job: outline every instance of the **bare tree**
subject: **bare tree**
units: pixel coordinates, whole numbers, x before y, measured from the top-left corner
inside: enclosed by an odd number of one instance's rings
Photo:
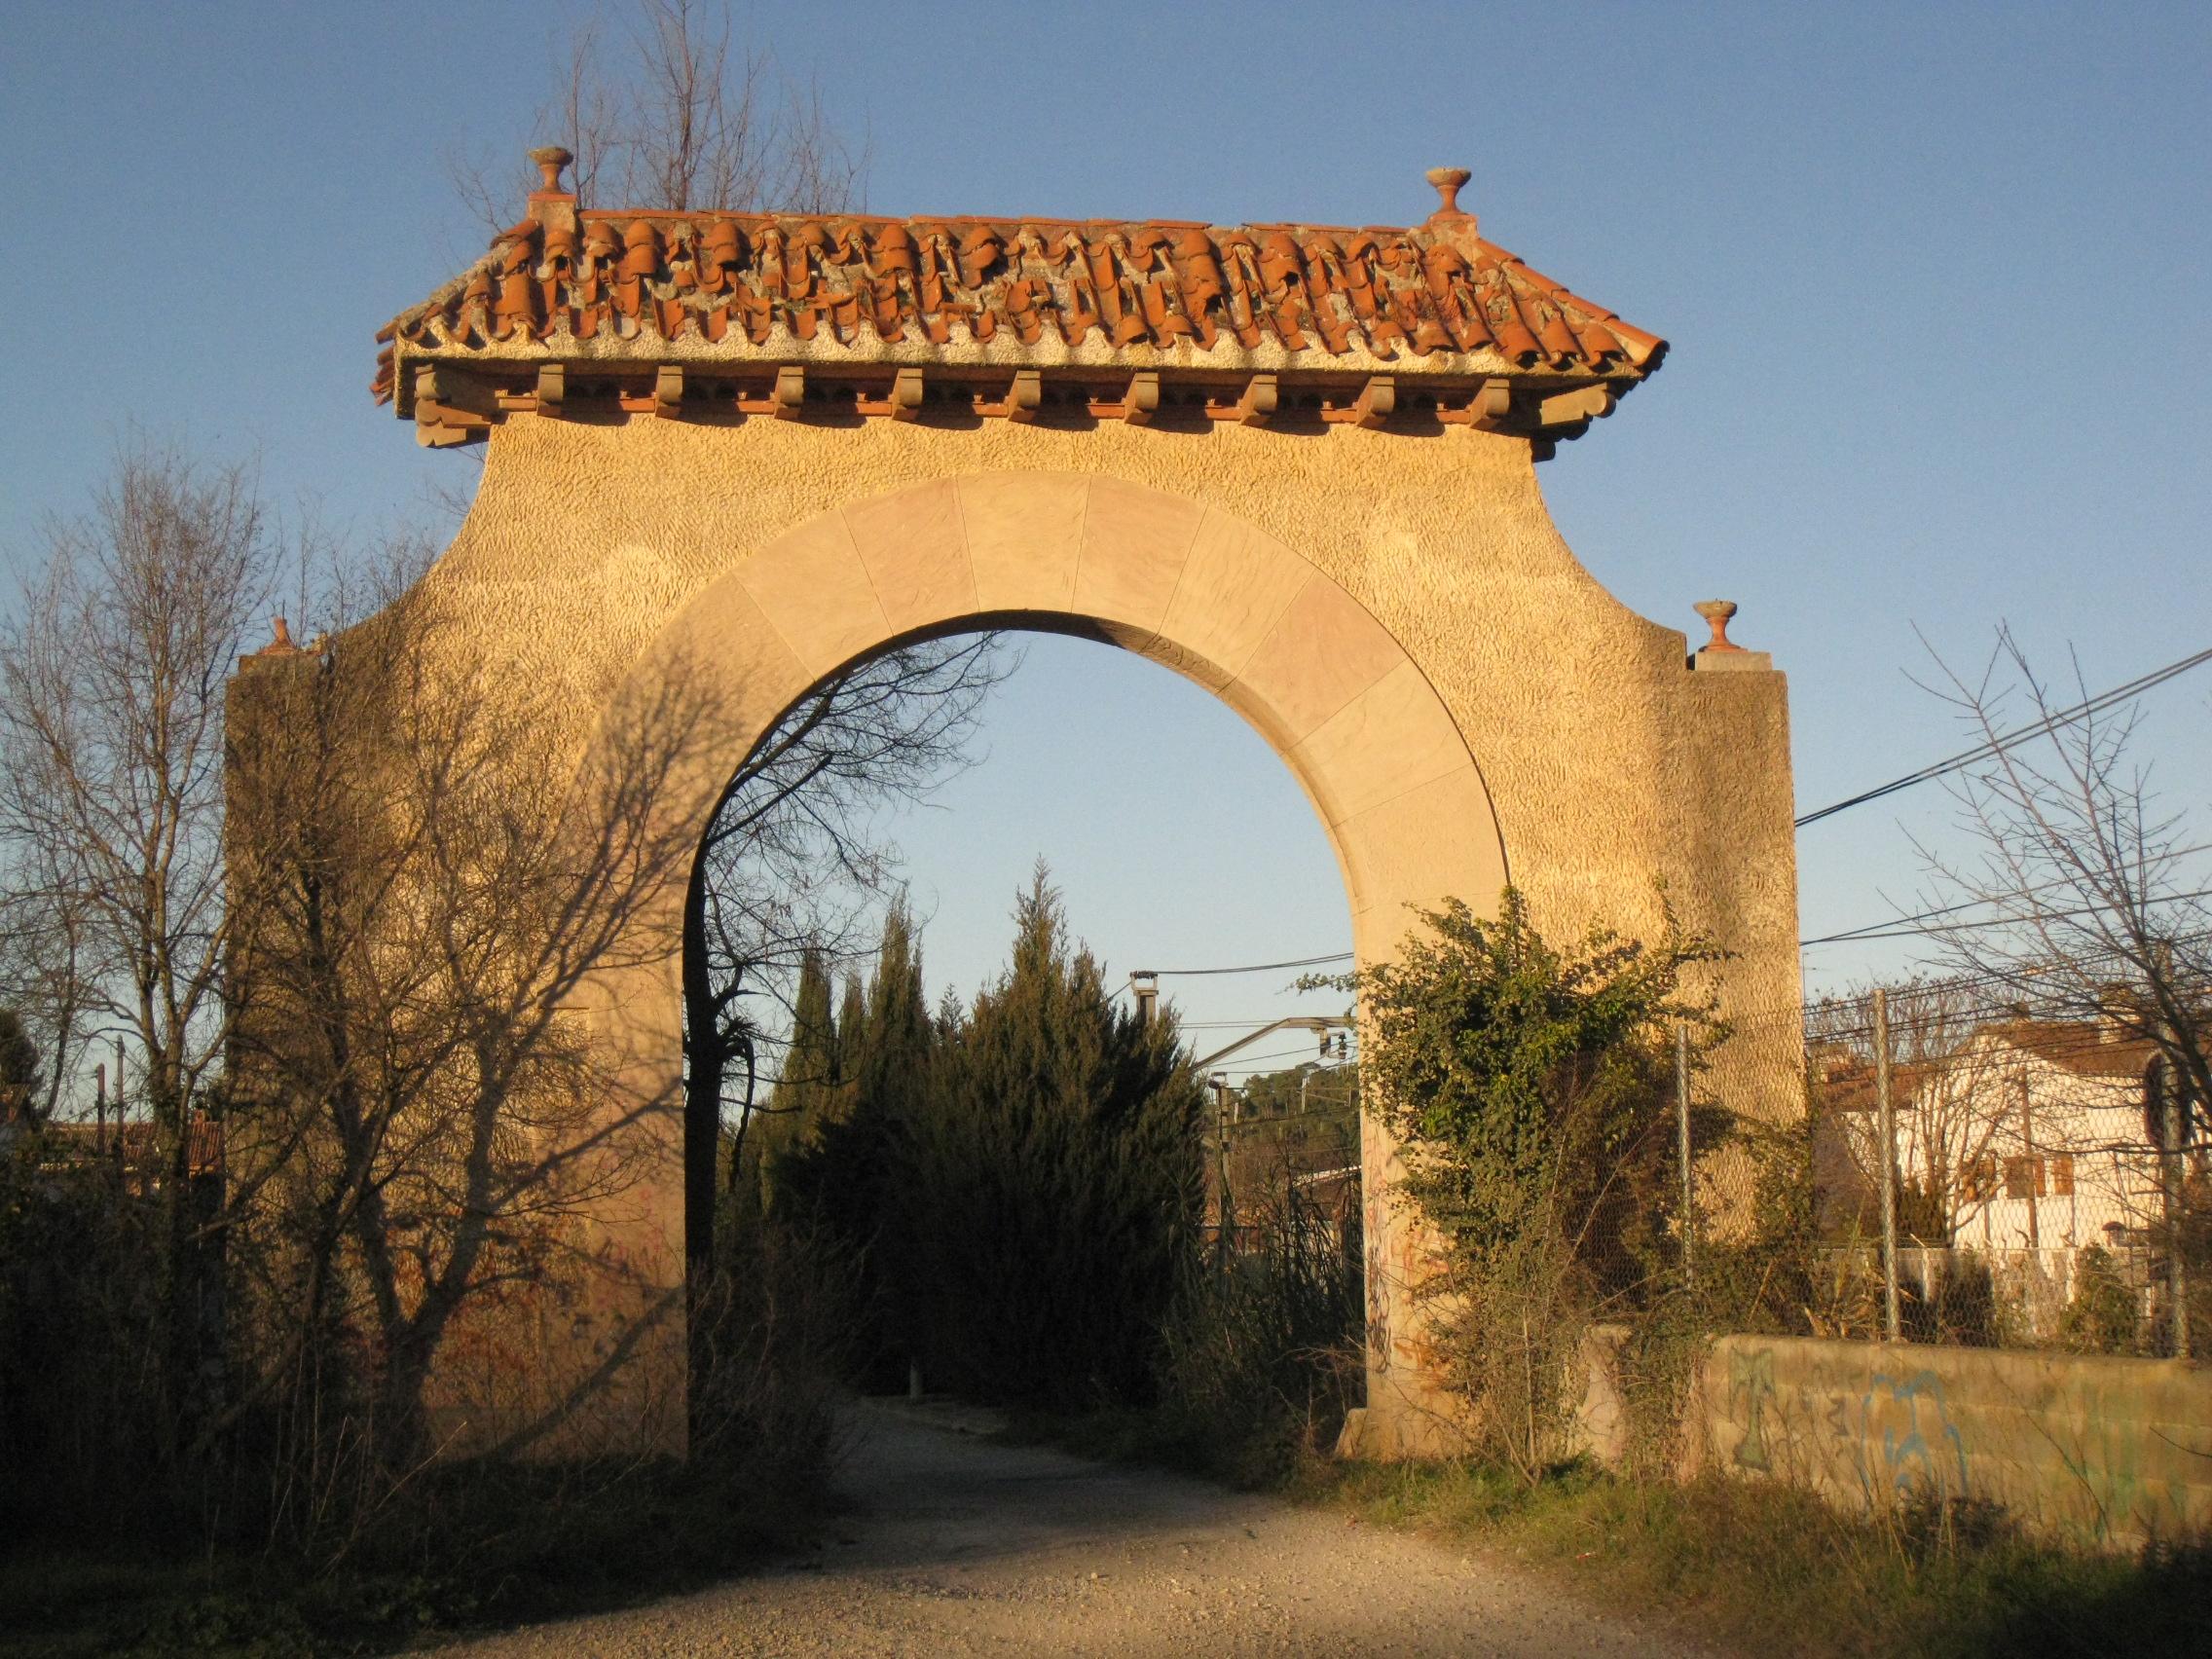
[[[645,1122],[678,1102],[640,1094],[574,1006],[594,975],[664,958],[679,945],[647,925],[653,897],[684,877],[695,843],[663,807],[669,785],[726,740],[697,676],[678,675],[611,717],[607,763],[578,775],[550,748],[552,724],[508,687],[479,684],[474,664],[421,603],[402,601],[342,634],[324,652],[254,663],[235,724],[231,850],[235,884],[254,898],[252,924],[235,930],[234,1227],[251,1286],[264,1389],[283,1395],[294,1433],[313,1439],[331,1402],[287,1381],[323,1372],[366,1388],[353,1405],[385,1470],[403,1469],[431,1445],[431,1378],[457,1330],[501,1302],[546,1308],[591,1265],[580,1217],[599,1213],[634,1184],[650,1151]]]
[[[245,626],[272,591],[278,550],[248,466],[212,466],[142,442],[120,453],[88,516],[48,526],[42,563],[0,647],[0,846],[8,860],[10,917],[48,989],[38,998],[57,1082],[67,1075],[86,1030],[129,1036],[139,1096],[158,1123],[176,1125],[221,1052],[222,1014],[219,990],[226,924],[220,844],[225,687]]]
[[[1951,977],[1921,977],[1888,987],[1892,1084],[1902,1197],[1901,1229],[1928,1244],[1949,1242],[1966,1181],[2005,1132],[2005,1096],[1999,1085],[2009,1063],[2001,1051],[1974,1041],[1994,1013],[1975,988]],[[1878,1193],[1884,1156],[1875,1117],[1873,1035],[1868,992],[1851,992],[1820,999],[1806,1008],[1807,1049],[1816,1065],[1815,1085],[1864,1198]]]
[[[562,144],[574,156],[571,178],[583,203],[642,209],[832,213],[859,210],[865,194],[867,149],[847,139],[828,118],[817,84],[792,81],[769,51],[736,40],[730,7],[694,0],[634,0],[621,26],[609,27],[604,11],[576,26],[555,51],[553,86],[534,121],[537,142]],[[529,168],[449,156],[447,168],[460,197],[493,233],[512,222],[516,204],[537,182]]]
[[[163,1455],[175,1461],[203,1379],[206,1225],[187,1183],[195,1113],[203,1109],[228,1030],[222,977],[233,932],[222,853],[226,685],[246,620],[262,610],[279,553],[249,466],[213,466],[140,440],[120,452],[88,515],[47,527],[43,561],[20,596],[17,618],[0,639],[0,858],[5,860],[6,918],[50,1066],[45,1109],[51,1113],[91,1036],[127,1046],[131,1093],[157,1135],[164,1218],[155,1412]]]
[[[802,961],[810,951],[834,961],[855,958],[864,914],[897,882],[898,854],[873,827],[876,810],[892,799],[918,800],[967,763],[980,705],[1012,665],[996,635],[900,646],[846,666],[817,684],[780,719],[740,766],[719,804],[694,869],[687,909],[684,974],[692,1255],[698,1259],[710,1244],[714,1172],[725,1136],[733,1141],[726,1163],[734,1180],[746,1128],[762,1107],[756,1086],[774,1064]]]
[[[1992,751],[1951,787],[1971,851],[1961,857],[1921,849],[1933,889],[1929,903],[1945,967],[1990,1005],[2108,1029],[2154,1046],[2201,1124],[2212,1091],[2212,911],[2188,813],[2160,806],[2133,751],[2140,716],[2133,704],[2112,714],[2089,711],[2087,690],[2069,703],[2039,675],[2009,631],[2001,630],[1990,657],[1974,680],[1944,670],[1940,693]]]

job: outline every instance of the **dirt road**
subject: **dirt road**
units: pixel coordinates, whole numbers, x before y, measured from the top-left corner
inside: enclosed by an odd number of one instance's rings
[[[1343,1514],[1302,1509],[1145,1469],[1097,1465],[1048,1450],[992,1445],[980,1436],[990,1419],[955,1409],[866,1406],[858,1413],[855,1448],[839,1481],[858,1505],[817,1552],[760,1574],[651,1606],[501,1635],[458,1649],[472,1656],[838,1655],[1107,1655],[1209,1659],[1213,1655],[1636,1655],[1690,1652],[1657,1629],[1593,1614],[1512,1563],[1346,1522]]]

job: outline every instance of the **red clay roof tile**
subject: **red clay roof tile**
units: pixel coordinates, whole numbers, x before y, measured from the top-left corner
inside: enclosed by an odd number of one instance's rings
[[[501,233],[483,261],[378,333],[397,347],[380,355],[374,394],[388,401],[396,386],[396,356],[446,356],[532,345],[550,357],[573,343],[619,340],[634,359],[639,335],[719,344],[732,355],[771,357],[778,328],[804,342],[822,333],[865,358],[879,345],[990,343],[1003,333],[1018,347],[1080,348],[1096,335],[1114,353],[1208,352],[1226,336],[1249,351],[1271,345],[1319,370],[1353,351],[1391,361],[1400,372],[1470,373],[1469,353],[1505,357],[1504,370],[1638,381],[1658,367],[1667,346],[1476,237],[1472,217],[1447,212],[1415,229],[1276,225],[1226,228],[1172,222],[781,216],[719,212],[590,214],[579,236],[563,217],[569,198],[553,197],[550,227],[534,216]]]

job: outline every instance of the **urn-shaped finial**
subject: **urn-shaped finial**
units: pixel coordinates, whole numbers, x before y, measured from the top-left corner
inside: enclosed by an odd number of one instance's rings
[[[1429,169],[1425,174],[1426,181],[1437,190],[1441,204],[1431,218],[1454,219],[1472,217],[1458,206],[1457,193],[1470,180],[1471,174],[1467,168],[1446,166]]]
[[[1724,600],[1709,600],[1696,603],[1692,608],[1710,624],[1712,635],[1710,641],[1701,648],[1717,651],[1739,651],[1745,648],[1728,640],[1726,631],[1729,623],[1739,609],[1736,602]]]
[[[541,192],[551,194],[562,193],[561,173],[574,159],[571,153],[564,147],[553,145],[533,149],[528,154],[530,160],[539,167],[542,177]]]

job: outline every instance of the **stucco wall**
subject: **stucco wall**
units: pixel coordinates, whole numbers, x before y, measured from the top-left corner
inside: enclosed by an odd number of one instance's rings
[[[1657,919],[1651,876],[1666,874],[1684,915],[1747,956],[1734,980],[1777,975],[1774,948],[1795,952],[1786,706],[1780,676],[1685,674],[1685,637],[1623,608],[1574,560],[1546,514],[1526,441],[1460,428],[1421,437],[1341,426],[1306,435],[1229,425],[1189,433],[1105,424],[1080,431],[995,421],[962,428],[870,420],[837,427],[754,419],[728,427],[644,419],[601,425],[530,417],[494,430],[480,498],[430,579],[440,597],[479,620],[485,648],[535,681],[570,685],[578,731],[656,632],[707,582],[815,514],[936,477],[1023,470],[1097,472],[1216,506],[1278,538],[1343,585],[1417,660],[1456,719],[1489,785],[1513,873],[1555,930],[1601,920],[1642,931]]]
[[[1712,1084],[1737,1109],[1770,1115],[1796,1110],[1798,1063],[1794,869],[1785,690],[1779,674],[1688,672],[1683,634],[1630,613],[1575,562],[1545,512],[1527,440],[1459,427],[1418,435],[1339,425],[1309,433],[1217,424],[1203,431],[982,423],[577,421],[530,416],[494,428],[480,498],[418,597],[457,623],[494,681],[527,688],[581,760],[609,699],[680,641],[746,697],[739,732],[762,725],[831,660],[881,645],[893,610],[874,572],[851,579],[845,540],[961,537],[985,610],[994,569],[1036,622],[1106,620],[1104,632],[1215,686],[1285,756],[1329,825],[1354,892],[1355,942],[1364,961],[1385,956],[1413,920],[1404,906],[1456,893],[1480,908],[1494,903],[1501,856],[1545,929],[1565,935],[1598,924],[1645,935],[1658,925],[1660,879],[1682,920],[1736,953],[1723,974],[1724,1009],[1750,1014]],[[1375,628],[1415,670],[1391,720],[1408,733],[1440,703],[1473,759],[1476,783],[1424,785],[1391,805],[1398,821],[1362,837],[1339,824],[1342,791],[1365,749],[1355,725],[1334,755],[1314,755],[1292,680],[1244,695],[1203,647],[1198,618],[1131,629],[1116,607],[1136,604],[1153,544],[1203,523],[1217,536],[1253,535],[1324,574],[1357,608],[1316,629],[1306,657],[1320,682]],[[941,479],[981,480],[980,495],[1054,498],[1051,478],[1097,479],[1071,498],[1114,502],[1120,594],[1071,586],[1057,603],[1040,562],[1063,558],[1064,535],[1007,536],[1003,514],[989,548],[960,522],[962,490],[895,495]],[[645,1069],[674,1066],[674,964],[609,977],[600,1009]],[[1370,1137],[1369,1229],[1387,1236],[1386,1148]],[[663,1189],[658,1249],[681,1236],[674,1179]],[[748,620],[759,609],[795,619],[766,633]],[[1399,1276],[1417,1267],[1411,1235],[1399,1236]],[[840,514],[812,559],[815,521]]]

